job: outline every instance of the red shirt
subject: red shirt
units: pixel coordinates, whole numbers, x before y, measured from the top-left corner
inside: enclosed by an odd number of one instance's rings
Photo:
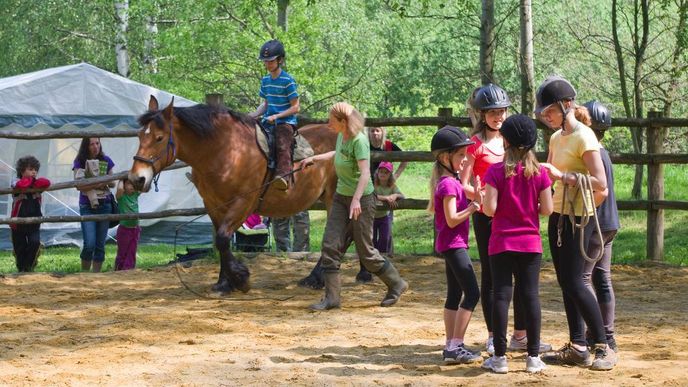
[[[489,167],[494,164],[502,162],[504,157],[504,152],[498,154],[487,148],[476,134],[470,139],[476,143],[467,147],[467,154],[472,155],[475,159],[472,172],[474,176],[480,177],[481,183],[481,187],[484,187],[485,183],[485,176]]]

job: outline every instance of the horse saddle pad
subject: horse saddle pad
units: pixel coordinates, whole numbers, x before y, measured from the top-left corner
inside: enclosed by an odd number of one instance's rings
[[[315,154],[311,146],[305,138],[301,134],[296,131],[294,136],[295,144],[292,158],[294,162],[302,160]],[[267,137],[259,125],[255,126],[257,141],[259,146],[261,150],[268,159],[270,158],[269,153],[269,149]]]

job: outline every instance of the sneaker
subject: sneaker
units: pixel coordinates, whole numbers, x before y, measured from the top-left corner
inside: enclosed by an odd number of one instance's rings
[[[472,352],[467,349],[462,345],[457,348],[453,350],[443,350],[443,354],[444,362],[448,364],[466,364],[475,362],[483,358],[479,355]]]
[[[514,338],[516,337],[512,335],[509,343],[508,350],[511,351],[523,352],[527,351],[527,335],[520,339]],[[547,343],[541,342],[539,348],[539,353],[547,352],[552,350],[551,344]]]
[[[565,365],[583,366],[588,367],[592,365],[592,359],[588,350],[580,351],[573,347],[571,343],[567,343],[557,351],[548,353],[543,355],[542,359],[545,363],[549,363]]]
[[[526,371],[530,373],[533,373],[540,372],[547,368],[544,362],[541,360],[539,356],[528,356],[526,359]]]
[[[482,364],[482,368],[491,370],[492,372],[502,374],[507,374],[508,370],[507,360],[505,356],[491,356],[485,360]]]
[[[493,356],[495,351],[494,346],[494,341],[493,337],[488,337],[488,338],[485,345],[486,347],[486,352],[491,356]]]
[[[619,354],[619,350],[616,342],[614,338],[613,337],[609,338],[608,336],[607,340],[608,346],[613,350],[615,354]]]
[[[617,357],[615,353],[608,345],[604,344],[596,344],[593,348],[594,355],[594,359],[592,363],[591,370],[604,370],[604,371],[613,369],[617,362]]]

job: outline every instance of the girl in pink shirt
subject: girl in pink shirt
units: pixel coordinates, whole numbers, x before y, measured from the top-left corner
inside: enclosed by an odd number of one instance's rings
[[[494,355],[483,363],[483,367],[498,373],[506,373],[508,369],[505,355],[507,344],[506,336],[508,310],[512,295],[512,273],[516,279],[516,291],[520,293],[528,337],[526,367],[527,372],[539,372],[546,367],[539,357],[541,313],[539,299],[539,277],[542,249],[539,227],[539,214],[548,215],[552,212],[551,182],[544,167],[540,166],[531,150],[535,145],[537,137],[535,122],[525,115],[515,115],[506,119],[500,129],[506,149],[504,162],[491,165],[485,176],[486,189],[483,210],[486,215],[493,216],[491,234],[488,247],[493,288],[492,324],[494,331]]]
[[[480,297],[477,281],[470,258],[467,253],[467,245],[470,215],[480,208],[481,195],[477,195],[479,200],[469,203],[458,175],[464,167],[467,146],[473,144],[464,133],[455,127],[446,126],[435,133],[432,140],[431,149],[436,159],[430,184],[431,192],[433,192],[428,210],[435,214],[436,250],[441,253],[445,260],[447,284],[447,296],[444,307],[444,321],[446,336],[446,345],[442,355],[446,363],[471,363],[482,358],[464,347],[464,336],[473,311]]]
[[[505,154],[503,139],[500,130],[508,114],[508,109],[511,105],[510,99],[505,91],[497,85],[489,84],[475,90],[469,101],[469,114],[472,118],[474,128],[471,133],[471,140],[476,143],[467,147],[467,164],[461,175],[461,180],[464,184],[464,190],[469,198],[473,198],[476,191],[485,189],[484,179],[488,169],[493,165],[502,162]],[[480,283],[481,295],[481,304],[488,335],[486,342],[486,350],[489,355],[494,355],[492,318],[493,288],[488,248],[492,227],[492,218],[481,210],[472,215],[472,223],[481,265],[481,279]],[[518,292],[514,296],[514,332],[511,337],[510,350],[525,351],[527,345],[526,324],[522,306]],[[551,350],[551,345],[542,343],[541,351]]]

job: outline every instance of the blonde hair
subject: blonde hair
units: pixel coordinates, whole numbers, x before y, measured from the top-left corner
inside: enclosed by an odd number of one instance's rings
[[[433,213],[435,212],[435,205],[434,200],[436,188],[440,178],[443,174],[444,169],[438,160],[436,160],[433,166],[432,171],[431,177],[429,182],[430,196],[427,208],[426,209],[428,212]],[[439,158],[439,154],[437,157]]]
[[[522,164],[524,169],[524,176],[528,179],[535,175],[539,174],[540,170],[540,165],[531,149],[525,150],[510,145],[505,150],[504,161],[505,177],[508,178],[516,175],[516,168],[518,164]]]
[[[346,102],[337,102],[330,108],[329,115],[340,121],[346,121],[347,130],[351,136],[357,136],[364,128],[364,124],[365,120],[362,114],[353,107],[353,106]]]
[[[580,122],[589,127],[592,125],[592,119],[588,110],[586,107],[577,105],[574,101],[574,117]]]
[[[469,97],[466,102],[466,112],[468,116],[471,121],[472,127],[475,128],[479,124],[481,120],[481,116],[480,111],[476,111],[473,106],[477,92],[482,88],[477,86],[471,93]]]

